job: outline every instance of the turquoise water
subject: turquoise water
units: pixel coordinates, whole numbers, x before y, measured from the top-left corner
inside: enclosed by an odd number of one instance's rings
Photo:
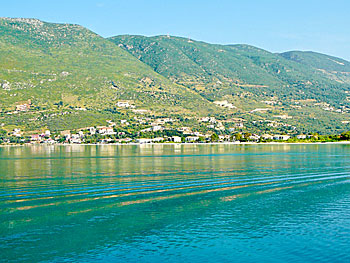
[[[89,146],[66,146],[0,147],[0,261],[5,262],[227,262],[350,262],[350,145],[193,145]]]

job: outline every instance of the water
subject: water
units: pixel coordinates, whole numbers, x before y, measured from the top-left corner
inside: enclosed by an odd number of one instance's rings
[[[89,146],[62,146],[0,147],[0,261],[5,262],[167,262],[350,262],[350,145],[193,145]]]

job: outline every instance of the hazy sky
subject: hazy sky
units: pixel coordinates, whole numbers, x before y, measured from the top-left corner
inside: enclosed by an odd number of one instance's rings
[[[105,37],[122,34],[158,35],[165,34],[188,37],[213,43],[231,44],[240,43],[251,44],[275,52],[294,50],[311,50],[341,57],[350,60],[350,0],[279,0],[239,0],[143,0],[24,0],[0,0],[0,17],[19,17],[36,18],[50,22],[73,23],[82,25]]]

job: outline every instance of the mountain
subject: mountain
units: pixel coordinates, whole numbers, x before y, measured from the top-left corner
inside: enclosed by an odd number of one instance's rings
[[[340,83],[345,83],[350,84],[350,62],[336,57],[330,56],[324,54],[308,51],[292,51],[288,52],[282,53],[280,55],[285,58],[299,63],[314,69],[318,70],[326,75],[331,79],[339,82]]]
[[[276,96],[286,99],[301,99],[316,98],[320,100],[331,99],[333,103],[343,102],[344,97],[332,91],[343,93],[347,90],[346,86],[331,80],[327,75],[313,67],[290,58],[283,54],[274,54],[261,49],[246,45],[215,45],[183,38],[168,36],[145,37],[125,35],[109,38],[115,43],[126,50],[137,58],[150,66],[157,72],[177,83],[190,87],[212,100],[218,97],[235,90],[243,90],[253,92],[260,96]],[[322,88],[322,86],[332,86],[331,90]]]
[[[115,106],[119,100],[132,100],[136,107],[152,111],[156,114],[164,112],[186,114],[193,114],[193,109],[197,109],[206,114],[214,107],[207,102],[202,97],[186,87],[175,84],[159,74],[127,52],[107,40],[87,29],[78,25],[46,23],[36,19],[24,19],[0,18],[0,87],[0,103],[3,117],[1,122],[5,125],[29,126],[28,130],[47,126],[53,129],[69,128],[100,123],[104,123],[107,113],[115,113]],[[4,114],[15,109],[16,105],[25,103],[31,101],[31,111],[21,114]],[[74,109],[87,109],[88,112]]]
[[[207,43],[179,37],[165,36],[146,37],[142,36],[124,35],[110,38],[111,41],[151,67],[157,72],[177,83],[190,88],[197,92],[210,101],[226,100],[246,112],[262,107],[270,109],[270,114],[259,114],[260,117],[268,118],[277,115],[291,115],[295,120],[288,121],[298,126],[303,125],[322,128],[318,130],[325,133],[327,129],[335,130],[345,128],[341,120],[348,118],[349,103],[347,96],[349,89],[348,81],[334,78],[334,74],[311,65],[292,58],[288,53],[276,54],[248,45],[220,45]],[[328,56],[320,57],[324,64],[330,60]],[[338,63],[346,63],[337,58]],[[346,76],[346,72],[341,74]]]
[[[199,130],[207,127],[198,122],[198,117],[211,116],[225,123],[226,130],[240,122],[244,123],[242,131],[275,133],[279,132],[298,133],[314,132],[327,133],[341,132],[348,129],[350,117],[349,92],[349,62],[322,54],[296,51],[277,54],[248,45],[225,45],[211,44],[186,38],[167,36],[150,37],[125,35],[106,39],[80,25],[48,23],[36,19],[10,18],[0,18],[0,126],[8,131],[17,127],[27,131],[41,130],[48,128],[53,131],[82,128],[94,125],[105,125],[107,120],[118,122],[122,119],[128,120],[131,124],[127,129],[135,131],[144,127],[132,121],[140,117],[152,120],[162,117],[169,117],[178,120],[173,126],[196,126]],[[127,108],[119,107],[119,102],[127,100],[132,107]]]

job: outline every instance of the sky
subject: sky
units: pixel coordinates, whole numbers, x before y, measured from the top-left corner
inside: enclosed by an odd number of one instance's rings
[[[119,0],[0,0],[0,17],[14,17],[37,18],[44,21],[50,22],[79,24],[105,37],[123,34],[134,34],[150,36],[167,34],[186,37],[211,43],[228,44],[250,44],[274,52],[281,52],[293,50],[310,50],[340,57],[350,61],[350,0],[344,0],[251,0]]]

